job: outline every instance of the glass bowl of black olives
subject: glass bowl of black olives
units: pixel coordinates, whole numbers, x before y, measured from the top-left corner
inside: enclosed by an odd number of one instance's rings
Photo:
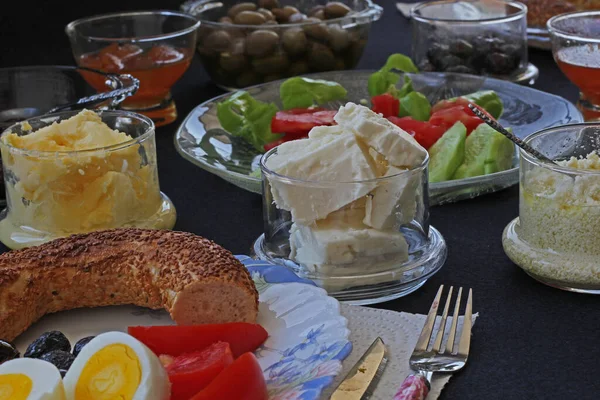
[[[261,83],[314,72],[351,69],[356,66],[364,50],[372,23],[381,17],[383,9],[369,0],[347,0],[337,1],[315,0],[255,0],[251,2],[241,2],[234,0],[211,1],[207,0],[193,0],[182,4],[182,10],[197,17],[201,22],[198,34],[197,49],[204,66],[215,83],[225,89],[237,89]]]
[[[486,0],[440,0],[419,4],[412,8],[411,13],[413,35],[412,46],[412,57],[422,71],[448,72],[490,76],[515,82],[530,83],[537,78],[538,71],[536,67],[528,63],[527,32],[527,8],[524,4],[514,1]]]

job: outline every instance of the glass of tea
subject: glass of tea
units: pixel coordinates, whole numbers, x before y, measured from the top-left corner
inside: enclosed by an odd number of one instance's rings
[[[76,62],[79,66],[110,73],[128,73],[139,79],[140,87],[136,94],[128,98],[121,104],[121,108],[143,114],[152,119],[156,126],[166,125],[174,121],[177,117],[176,107],[170,92],[172,85],[177,82],[190,65],[196,42],[196,33],[200,23],[196,18],[187,14],[169,11],[147,11],[107,14],[81,19],[69,23],[66,28]],[[105,90],[104,81],[91,73],[83,77],[100,92]]]
[[[553,55],[559,67],[569,80],[579,88],[580,96],[578,107],[582,112],[586,121],[600,121],[600,11],[588,11],[562,14],[551,18],[547,24],[551,36]]]

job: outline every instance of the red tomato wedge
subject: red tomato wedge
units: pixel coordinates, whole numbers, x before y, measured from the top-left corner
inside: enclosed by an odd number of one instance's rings
[[[336,110],[321,110],[315,112],[297,113],[297,111],[290,112],[288,111],[278,111],[271,121],[271,131],[274,133],[283,133],[297,136],[297,138],[308,135],[308,133],[314,126],[335,125],[334,117],[337,112]]]
[[[149,347],[155,354],[160,355],[164,354],[174,356],[178,356],[182,354],[199,351],[217,342],[224,342],[228,343],[235,359],[243,353],[255,351],[269,337],[267,332],[261,325],[249,323],[227,323],[223,324],[210,324],[183,326],[137,326],[128,328],[128,333]]]
[[[447,129],[445,127],[435,126],[427,122],[419,121],[409,117],[405,117],[401,118],[397,117],[388,117],[387,119],[413,136],[418,143],[425,148],[428,149],[444,134]]]
[[[262,370],[254,354],[250,353],[246,353],[241,356],[231,365],[224,370],[203,390],[190,399],[192,400],[268,400],[268,393],[266,384]]]
[[[198,352],[183,354],[173,359],[166,368],[171,385],[171,396],[170,400],[188,400],[211,383],[222,371],[234,362],[234,359],[228,343],[222,342],[218,342]]]
[[[381,114],[385,117],[389,117],[391,116],[396,117],[399,115],[400,107],[400,101],[396,98],[390,94],[386,93],[379,95],[371,98],[372,107],[372,111]]]
[[[474,115],[468,107],[471,102],[466,99],[462,98],[458,98],[453,100],[442,100],[435,104],[431,110],[431,114],[441,110],[455,107],[462,106],[464,111],[471,113],[471,115]]]
[[[484,121],[475,116],[471,110],[467,108],[466,112],[463,105],[458,105],[458,106],[442,109],[432,114],[429,121],[430,124],[443,127],[447,129],[451,128],[455,123],[459,121],[463,123],[467,129],[467,134],[469,134]]]

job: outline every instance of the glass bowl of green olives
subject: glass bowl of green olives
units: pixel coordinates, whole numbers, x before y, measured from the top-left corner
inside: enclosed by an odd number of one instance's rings
[[[347,0],[337,1],[315,0],[255,0],[251,2],[241,2],[234,0],[213,1],[209,0],[192,0],[182,4],[181,9],[199,19],[201,23],[198,33],[197,50],[205,68],[215,83],[223,88],[231,90],[308,73],[350,69],[356,66],[362,55],[372,23],[381,17],[383,9],[369,0]]]

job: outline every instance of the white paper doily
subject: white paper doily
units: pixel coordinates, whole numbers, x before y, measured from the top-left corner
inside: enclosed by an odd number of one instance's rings
[[[378,336],[382,338],[388,349],[388,362],[383,375],[371,399],[376,400],[391,400],[406,376],[415,372],[409,369],[409,359],[423,326],[426,317],[425,315],[391,311],[342,304],[342,313],[348,320],[348,327],[351,333],[350,338],[353,345],[353,351],[344,362],[342,372],[328,389],[324,391],[323,399],[328,399],[331,393],[345,376],[349,370],[358,360]],[[451,374],[434,374],[431,390],[427,398],[429,400],[437,399],[446,383],[451,379]],[[473,319],[474,324],[478,314],[474,314]],[[448,317],[448,327],[452,317]]]

